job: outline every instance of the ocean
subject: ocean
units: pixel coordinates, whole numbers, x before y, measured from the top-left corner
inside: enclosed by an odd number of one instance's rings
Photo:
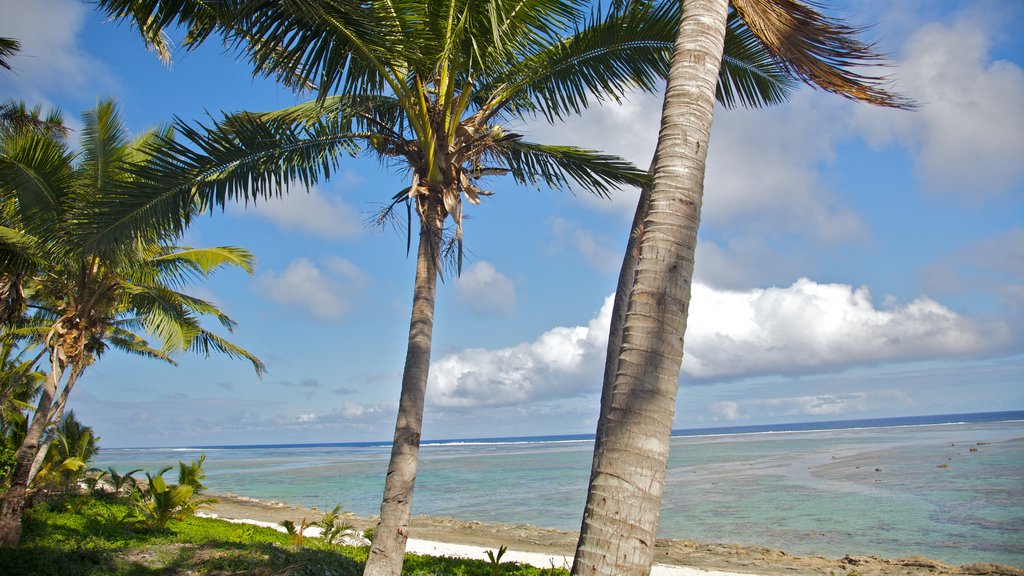
[[[661,518],[660,536],[776,548],[798,555],[903,557],[924,556],[955,565],[987,561],[1024,567],[1024,411],[687,430],[674,432]],[[414,503],[414,514],[575,530],[579,529],[592,456],[592,436],[548,436],[424,441]],[[340,502],[344,509],[366,517],[378,513],[390,446],[384,442],[372,443],[102,449],[93,465],[125,472],[136,467],[152,471],[206,454],[207,483],[211,491],[329,509]]]

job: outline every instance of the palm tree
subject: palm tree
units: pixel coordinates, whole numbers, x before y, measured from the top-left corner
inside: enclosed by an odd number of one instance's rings
[[[627,281],[628,302],[621,327],[612,329],[594,463],[573,574],[631,575],[648,574],[652,563],[683,349],[703,188],[704,169],[729,7],[729,0],[685,0],[670,70],[655,161],[651,193],[641,199],[623,271]],[[880,79],[851,72],[850,67],[873,64],[879,57],[856,38],[857,30],[822,15],[796,0],[731,0],[736,13],[794,76],[822,89],[871,104],[903,108],[911,105],[880,87]]]
[[[73,411],[68,411],[59,421],[53,432],[51,447],[48,451],[38,472],[33,479],[33,484],[38,487],[54,488],[66,491],[73,490],[78,481],[84,476],[88,464],[99,451],[98,443],[99,438],[95,436],[92,428],[78,421]]]
[[[233,2],[216,4],[182,1],[101,0],[100,4],[112,17],[132,19],[149,45],[167,55],[162,30],[174,23],[187,27],[186,45],[195,46],[216,32],[250,59],[257,74],[274,76],[292,88],[317,90],[316,100],[273,113],[228,115],[213,127],[177,125],[186,140],[137,175],[168,189],[166,182],[178,182],[181,195],[110,197],[119,213],[105,228],[129,232],[155,214],[171,214],[163,224],[174,227],[195,194],[207,209],[238,197],[247,201],[276,194],[293,179],[307,185],[336,168],[341,153],[365,150],[407,168],[410,180],[393,196],[388,210],[404,205],[420,222],[412,316],[392,457],[366,574],[397,574],[401,568],[411,509],[430,356],[435,291],[446,221],[452,217],[455,258],[461,263],[463,198],[476,205],[488,193],[479,186],[483,177],[509,174],[519,183],[565,188],[573,181],[588,192],[606,196],[614,186],[646,183],[646,175],[623,161],[587,150],[531,143],[502,127],[504,121],[541,115],[552,122],[579,111],[592,97],[616,98],[633,89],[652,90],[666,71],[679,7],[618,3],[607,12],[589,11],[589,3],[578,0],[470,3],[463,0],[382,3],[306,2]],[[776,64],[749,42],[750,32],[731,27],[731,57],[723,71],[722,100],[777,102],[788,87]]]
[[[27,272],[26,293],[33,315],[4,327],[7,335],[24,338],[47,353],[49,371],[31,421],[17,453],[17,461],[9,490],[4,494],[0,508],[0,546],[18,545],[21,531],[21,517],[27,489],[46,456],[50,444],[42,441],[49,426],[62,418],[68,397],[83,372],[109,348],[175,363],[171,355],[177,351],[218,352],[250,361],[259,376],[265,368],[255,356],[201,326],[203,316],[215,317],[225,329],[232,330],[235,323],[212,304],[179,291],[183,287],[224,267],[238,267],[252,273],[252,255],[243,249],[231,247],[196,249],[157,242],[155,234],[140,235],[132,241],[93,250],[71,239],[76,237],[75,226],[87,216],[96,197],[110,188],[132,186],[131,168],[148,159],[143,150],[158,137],[169,139],[169,131],[150,132],[133,141],[128,138],[113,102],[105,101],[85,114],[79,153],[71,152],[64,141],[45,132],[26,130],[12,132],[0,141],[0,189],[5,221],[16,225],[32,261],[40,264]],[[150,344],[145,337],[158,339],[159,347]]]

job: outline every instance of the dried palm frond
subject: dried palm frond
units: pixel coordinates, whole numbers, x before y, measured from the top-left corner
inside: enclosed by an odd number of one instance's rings
[[[885,86],[889,79],[884,76],[875,76],[854,72],[853,67],[880,66],[881,57],[870,44],[865,44],[856,37],[865,30],[850,26],[822,14],[820,4],[797,0],[731,0],[732,5],[747,25],[779,60],[780,64],[811,85],[842,96],[876,105],[895,108],[913,108],[913,102],[889,91]]]

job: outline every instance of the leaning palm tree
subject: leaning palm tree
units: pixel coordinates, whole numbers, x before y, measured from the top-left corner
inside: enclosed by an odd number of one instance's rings
[[[202,317],[212,316],[230,331],[235,323],[212,304],[179,290],[223,267],[238,267],[252,273],[252,255],[243,249],[231,247],[197,249],[156,242],[154,234],[139,234],[133,241],[91,250],[77,242],[75,228],[98,195],[112,186],[127,187],[133,184],[132,167],[148,159],[143,149],[158,136],[169,139],[169,132],[152,131],[133,141],[129,139],[112,102],[106,100],[85,115],[79,154],[71,151],[63,140],[41,131],[18,131],[0,140],[0,186],[6,221],[17,227],[37,267],[27,271],[26,295],[32,315],[4,327],[6,335],[23,338],[46,351],[49,370],[33,416],[17,452],[17,461],[9,490],[3,495],[0,510],[0,546],[18,545],[21,531],[21,516],[28,487],[44,460],[50,444],[43,441],[50,426],[61,419],[70,394],[85,370],[109,348],[174,363],[172,353],[187,350],[207,354],[217,352],[250,361],[259,376],[265,368],[255,356],[201,326]]]
[[[682,356],[703,190],[704,169],[730,0],[685,0],[668,80],[650,193],[642,196],[623,270],[628,298],[620,326],[612,328],[592,475],[572,574],[635,575],[648,574],[652,563]],[[818,88],[871,104],[905,109],[910,103],[889,93],[879,84],[884,79],[857,74],[852,67],[877,64],[879,56],[856,38],[857,30],[819,14],[813,7],[795,0],[731,0],[736,13],[793,75]]]

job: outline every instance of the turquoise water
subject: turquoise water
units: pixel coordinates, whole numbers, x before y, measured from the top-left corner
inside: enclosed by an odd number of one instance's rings
[[[661,518],[661,536],[779,548],[794,554],[903,556],[921,555],[953,564],[995,562],[1024,567],[1024,421],[1015,421],[674,437]],[[494,441],[424,445],[413,513],[576,530],[579,526],[594,445],[589,440],[548,440],[538,441]],[[137,467],[153,470],[204,454],[211,491],[326,508],[340,502],[345,509],[365,516],[377,513],[390,449],[384,445],[179,449],[105,449],[97,460],[98,467],[113,466],[122,472]]]

